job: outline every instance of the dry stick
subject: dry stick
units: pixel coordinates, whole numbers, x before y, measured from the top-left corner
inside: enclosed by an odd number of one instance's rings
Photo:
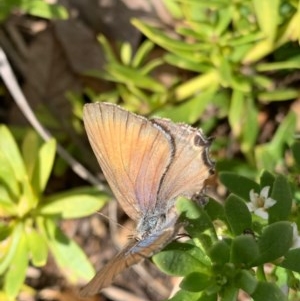
[[[4,52],[0,46],[0,74],[6,86],[13,98],[16,103],[28,121],[44,140],[47,141],[54,137],[43,127],[34,114],[25,97],[18,83],[10,65],[6,56]],[[103,184],[81,164],[74,158],[59,144],[57,144],[57,153],[69,164],[72,169],[78,176],[92,184],[96,186],[101,191],[106,190]]]

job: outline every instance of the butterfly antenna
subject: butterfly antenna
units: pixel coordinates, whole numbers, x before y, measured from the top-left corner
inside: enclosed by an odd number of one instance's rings
[[[122,228],[129,231],[131,230],[121,224],[116,220],[99,211],[98,211],[95,213],[106,219],[109,223],[110,228],[115,227],[113,228],[117,228],[114,226],[120,227],[118,228]]]
[[[114,239],[119,228],[121,228],[125,230],[129,233],[132,233],[132,229],[120,224],[117,220],[117,202],[115,202],[113,201],[108,203],[108,215],[101,213],[103,212],[97,211],[97,215],[98,214],[103,217],[108,221],[109,225],[109,231],[114,243],[117,247],[120,247],[118,242]]]

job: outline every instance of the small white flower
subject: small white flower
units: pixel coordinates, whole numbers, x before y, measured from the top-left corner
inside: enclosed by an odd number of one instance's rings
[[[298,248],[300,248],[300,237],[298,231],[297,225],[296,223],[292,223],[291,225],[293,229],[293,240],[292,244],[291,249]]]
[[[273,206],[276,202],[275,200],[269,197],[268,196],[270,188],[268,185],[261,190],[260,194],[255,193],[253,189],[250,192],[250,202],[247,203],[247,206],[250,212],[253,212],[258,216],[264,219],[268,219],[268,214],[267,209]]]

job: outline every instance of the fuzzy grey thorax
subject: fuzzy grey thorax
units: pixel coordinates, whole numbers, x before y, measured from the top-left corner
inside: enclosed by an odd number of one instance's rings
[[[165,213],[165,209],[160,211],[156,210],[154,212],[148,213],[142,216],[137,225],[136,230],[136,236],[138,239],[142,239],[153,234],[161,232],[165,229],[167,229],[175,226],[176,222],[177,222],[178,216],[176,212],[176,211],[175,207],[171,208],[166,212]]]

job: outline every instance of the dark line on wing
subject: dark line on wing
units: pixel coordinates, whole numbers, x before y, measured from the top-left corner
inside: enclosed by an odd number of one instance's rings
[[[156,145],[156,140],[157,140],[160,133],[157,130],[156,135],[151,144],[150,152],[149,150],[148,153],[152,155],[150,155],[148,161],[147,166],[144,166],[143,169],[146,173],[147,176],[148,174],[148,169],[150,162],[151,164],[151,159],[153,156],[155,152],[155,150],[153,150],[155,143]],[[147,207],[145,204],[144,209],[145,207],[146,211],[144,214],[145,216],[149,211],[150,207],[155,207],[154,205],[150,206],[150,200],[147,200]],[[145,187],[145,183],[146,177],[148,180],[148,176],[143,178],[143,187]],[[152,181],[151,186],[151,190],[149,191],[153,191],[153,186],[155,182],[156,181]],[[157,197],[158,193],[156,192],[155,200]],[[150,185],[150,183],[146,183],[146,185]],[[147,197],[151,198],[151,195],[149,195]],[[148,124],[149,126],[152,124]],[[140,174],[140,171],[139,172]],[[144,195],[145,197],[145,194]]]
[[[138,133],[137,140],[140,140],[141,138],[141,134],[145,127],[146,124],[147,126],[147,122],[146,118],[145,120],[143,119]],[[137,190],[136,189],[138,187],[135,187],[135,191],[136,198],[138,201],[142,201],[140,199],[140,195],[137,194]],[[144,196],[144,181],[143,183],[142,181],[143,185],[140,185],[143,189],[141,193],[142,196]],[[147,208],[146,207],[145,203],[145,199],[143,197],[143,209]],[[138,150],[144,154],[145,152],[145,148],[141,150]],[[139,169],[139,171],[137,173],[137,177],[139,176],[141,169]],[[143,163],[143,157],[141,161]],[[142,165],[142,164],[140,164],[140,168]],[[144,177],[143,181],[145,179]]]
[[[119,125],[118,132],[119,130],[118,137],[120,138],[122,137],[122,133],[123,134],[121,129],[123,125],[122,118],[123,114],[126,114],[126,121],[125,125],[128,124],[129,120],[130,117],[131,119],[131,116],[129,112],[124,110],[123,109],[118,107],[114,107],[114,124],[116,120],[116,109],[118,109],[121,111],[119,112],[118,113]],[[131,183],[132,189],[130,190],[134,191],[134,184],[130,176],[129,172],[125,167],[123,155],[123,150],[122,152],[123,145],[121,145],[121,139],[119,139],[118,143],[120,158],[122,166],[124,173],[127,177],[128,181]],[[131,197],[130,199],[124,195],[123,196],[126,201],[127,205],[128,204],[135,210],[133,211],[139,214],[139,212],[136,206],[133,205],[130,201]],[[126,193],[126,187],[124,187],[123,183],[122,182],[122,187],[125,188],[125,193]],[[124,134],[126,137],[126,132]],[[121,186],[121,184],[118,185]],[[129,164],[130,166],[130,161]]]
[[[97,106],[100,112],[101,119],[99,118],[95,118],[95,119],[97,126],[97,132],[100,134],[103,147],[102,147],[105,152],[106,154],[106,158],[110,157],[109,156],[106,143],[105,143],[107,139],[103,135],[102,128],[105,131],[104,126],[103,128],[104,124],[103,120],[104,114],[100,103],[98,103]],[[106,162],[105,157],[104,159],[101,151],[99,151],[101,148],[98,148],[98,149],[99,153],[101,153],[102,157],[102,163],[106,168],[106,169],[110,174],[111,177],[111,169],[110,164]],[[100,124],[99,122],[100,120]],[[101,126],[102,124],[102,127]],[[103,173],[103,170],[102,171]]]
[[[134,187],[134,182],[133,184],[132,178],[131,178],[129,173],[130,171],[125,168],[123,153],[124,154],[122,151],[123,145],[121,145],[121,141],[119,141],[119,147],[121,162],[122,163],[122,167],[130,182],[133,187]],[[120,117],[119,128],[119,136],[120,138],[122,133],[121,129],[123,125],[122,121],[121,123],[121,119]],[[120,114],[125,113],[126,113],[126,116],[129,116],[129,113],[125,111],[124,111]],[[124,135],[126,136],[126,132]],[[126,140],[125,143],[127,142]],[[127,120],[126,122],[128,122]],[[127,119],[128,121],[128,118]],[[125,124],[126,126],[126,123]]]
[[[130,137],[133,131],[134,134],[133,125],[130,125],[130,119],[133,119],[133,122],[136,116],[132,114],[128,113],[127,115],[126,113],[126,133],[128,128],[129,135]],[[136,185],[136,179],[132,179],[131,176],[132,170],[131,172],[132,163],[130,163],[129,166],[130,167],[128,171],[128,176],[130,179],[133,186],[132,192],[133,191],[135,195],[136,196],[134,196],[137,201],[135,190],[136,189],[134,189]],[[130,139],[130,145],[129,152],[131,155],[134,149],[133,141],[133,139]],[[127,140],[126,138],[126,142],[127,144]],[[132,162],[134,159],[133,157]]]
[[[168,165],[167,164],[164,172],[160,180],[158,188],[157,195],[158,196],[160,192],[164,179],[170,167],[173,162],[176,151],[175,139],[174,138],[171,133],[171,131],[166,128],[168,127],[163,126],[155,121],[153,118],[150,122],[154,124],[164,132],[165,132],[166,136],[167,136],[166,139],[169,139],[171,151],[170,159]],[[156,202],[160,201],[159,200],[158,201],[156,197]]]

